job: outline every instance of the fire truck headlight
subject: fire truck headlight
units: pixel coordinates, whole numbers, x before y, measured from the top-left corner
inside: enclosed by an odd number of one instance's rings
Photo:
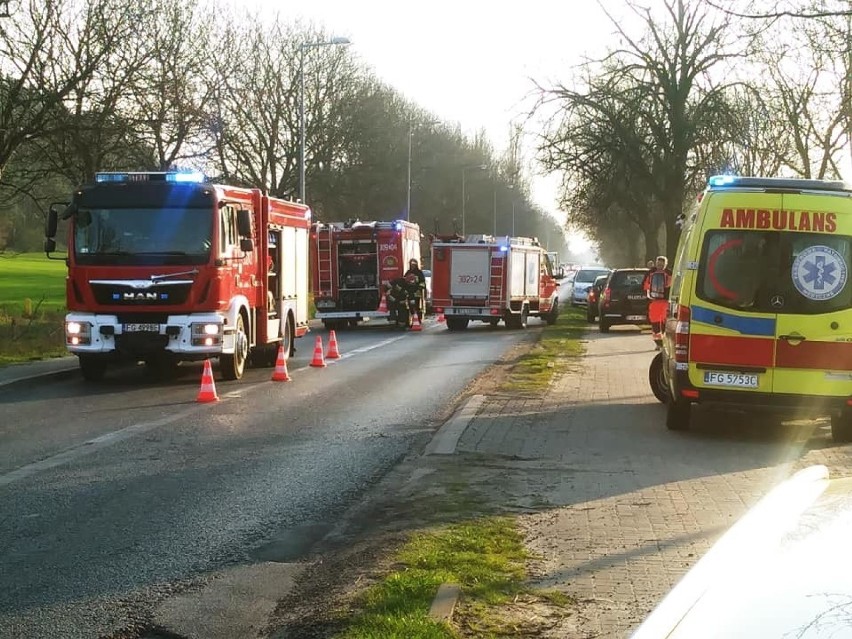
[[[223,328],[223,324],[215,323],[192,323],[192,338],[191,342],[193,346],[214,346],[222,343]]]
[[[91,324],[88,322],[69,321],[65,323],[66,344],[75,346],[80,345],[86,345],[91,343]]]

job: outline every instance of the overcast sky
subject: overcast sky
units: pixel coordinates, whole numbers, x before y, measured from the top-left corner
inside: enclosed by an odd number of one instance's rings
[[[534,80],[545,83],[568,79],[572,67],[580,62],[584,54],[598,52],[613,41],[613,28],[595,0],[530,0],[509,4],[479,0],[432,0],[415,5],[411,2],[378,0],[250,0],[266,10],[279,12],[286,20],[302,20],[324,27],[331,36],[346,36],[352,41],[351,52],[381,78],[416,103],[446,121],[459,123],[467,135],[484,128],[498,153],[505,148],[512,121],[522,121],[530,106]],[[539,206],[563,220],[556,206],[557,177],[533,179],[533,194]],[[531,149],[527,159],[531,170],[535,169]]]

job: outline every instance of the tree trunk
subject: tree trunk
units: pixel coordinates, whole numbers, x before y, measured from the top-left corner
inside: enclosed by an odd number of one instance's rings
[[[660,250],[658,240],[659,225],[651,222],[642,227],[642,232],[645,244],[645,254],[648,260],[652,260],[660,255]]]

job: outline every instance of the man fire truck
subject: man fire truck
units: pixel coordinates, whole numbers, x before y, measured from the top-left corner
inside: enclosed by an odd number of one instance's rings
[[[163,373],[183,361],[217,357],[224,379],[241,379],[249,357],[259,365],[274,365],[279,345],[284,345],[285,357],[293,353],[293,339],[308,331],[308,242],[311,212],[306,206],[265,196],[261,190],[209,184],[197,173],[97,173],[95,181],[76,190],[70,203],[52,206],[47,219],[45,249],[49,258],[54,249],[59,214],[69,222],[66,291],[68,313],[64,324],[67,349],[78,356],[82,375],[90,381],[102,378],[110,362],[142,360]]]
[[[435,312],[444,314],[449,331],[466,329],[470,320],[486,322],[495,327],[502,319],[508,328],[526,328],[528,316],[539,316],[549,324],[555,323],[558,316],[558,283],[553,276],[552,267],[545,251],[534,238],[496,237],[484,235],[468,235],[467,237],[453,236],[436,237],[432,244],[432,301]]]
[[[329,329],[358,325],[359,321],[377,318],[390,318],[388,309],[380,309],[383,287],[393,280],[402,277],[412,260],[421,261],[421,233],[418,224],[398,220],[394,221],[351,221],[343,223],[315,223],[312,228],[311,240],[312,287],[317,311],[315,315]]]

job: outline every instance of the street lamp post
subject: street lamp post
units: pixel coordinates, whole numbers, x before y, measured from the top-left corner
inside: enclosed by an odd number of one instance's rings
[[[299,196],[302,203],[306,203],[305,157],[305,111],[304,106],[305,88],[304,67],[305,51],[308,49],[326,46],[341,45],[346,45],[350,44],[350,39],[343,37],[335,37],[328,41],[311,43],[304,43],[299,46],[299,69],[300,85],[299,112],[300,134],[299,157]]]
[[[412,139],[413,136],[412,123],[409,119],[408,142],[408,151],[407,174],[407,188],[406,211],[406,220],[410,221],[411,188]]]
[[[466,236],[465,208],[465,181],[466,171],[471,170],[486,170],[487,166],[483,164],[479,164],[481,165],[476,165],[462,168],[462,236]]]

